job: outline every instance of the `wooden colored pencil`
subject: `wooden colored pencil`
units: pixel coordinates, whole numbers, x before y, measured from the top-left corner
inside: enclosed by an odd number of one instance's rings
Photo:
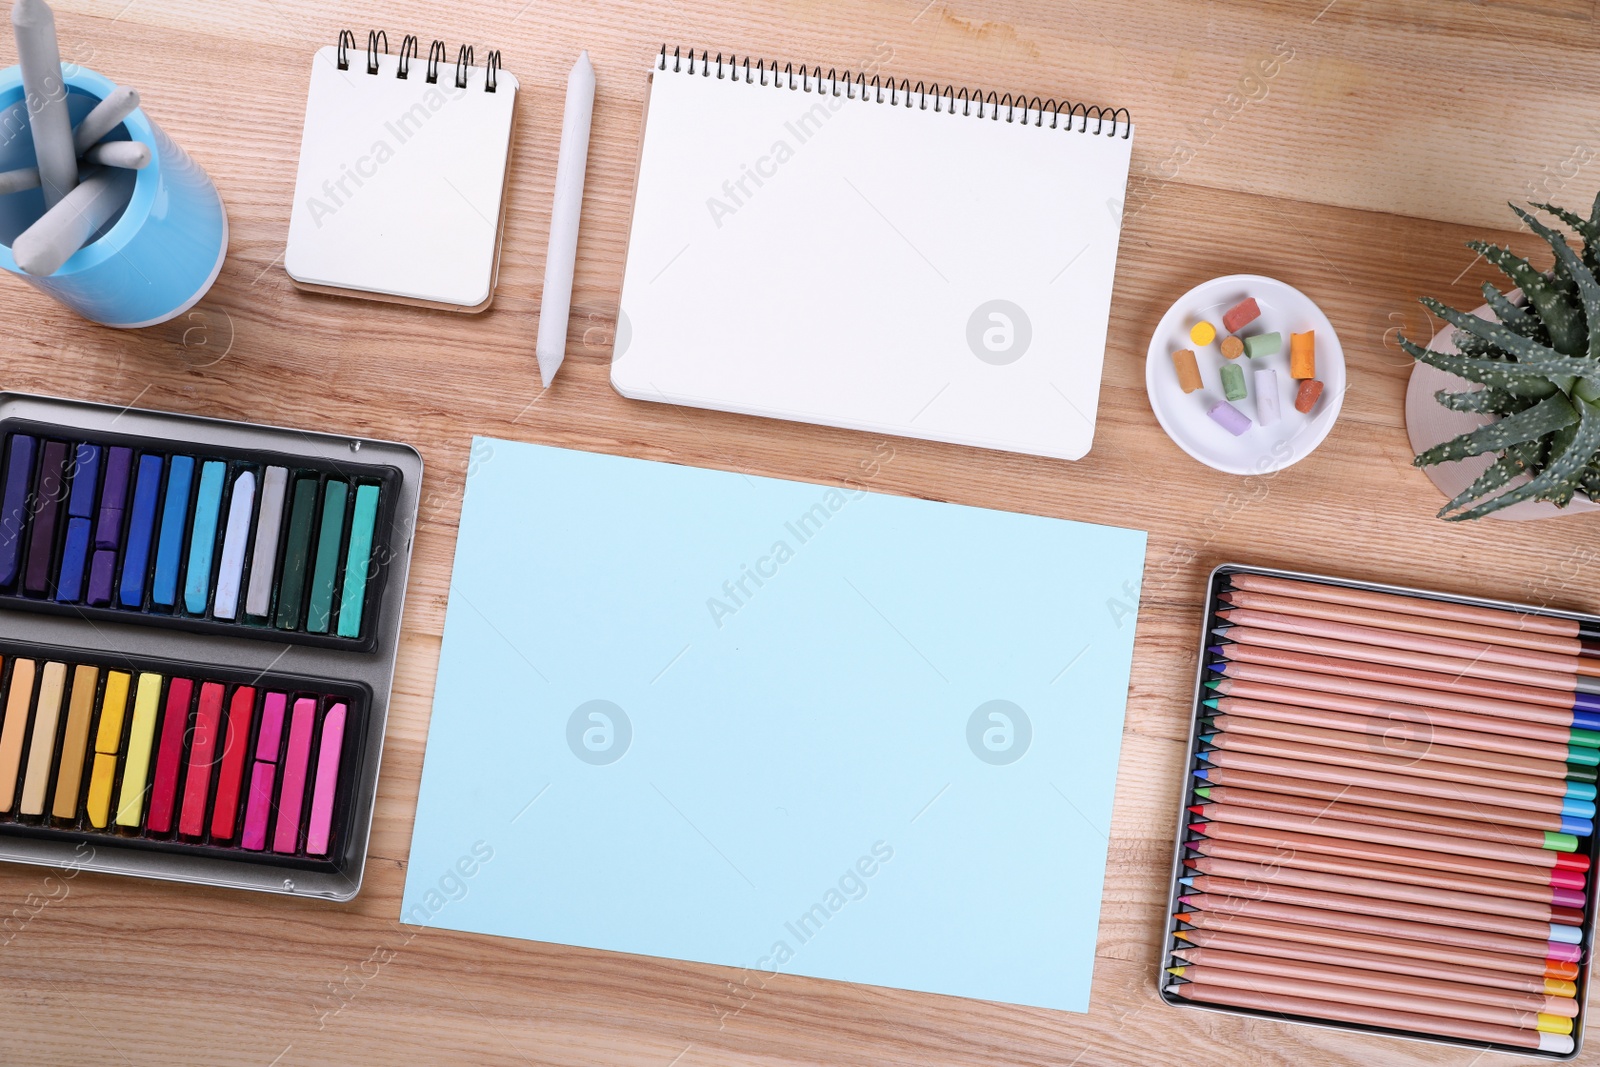
[[[1314,727],[1361,735],[1369,746],[1403,754],[1414,748],[1441,745],[1513,755],[1590,767],[1600,765],[1600,749],[1513,735],[1491,730],[1488,725],[1495,720],[1477,719],[1478,729],[1457,727],[1454,721],[1472,721],[1469,716],[1455,716],[1444,710],[1396,709],[1388,716],[1359,715],[1272,701],[1216,697],[1203,702],[1221,715]]]
[[[1227,577],[1234,589],[1368,609],[1397,612],[1434,619],[1487,626],[1531,634],[1541,634],[1570,639],[1600,638],[1600,634],[1574,620],[1506,609],[1462,604],[1426,597],[1353,588],[1316,582],[1261,575],[1234,574]]]
[[[1216,618],[1226,623],[1297,633],[1385,647],[1393,647],[1439,655],[1479,660],[1589,677],[1600,677],[1600,668],[1593,659],[1508,647],[1499,643],[1467,641],[1251,609],[1223,607],[1215,611]]]
[[[1547,758],[1537,758],[1451,743],[1407,740],[1398,726],[1390,725],[1391,732],[1368,733],[1343,729],[1332,729],[1269,718],[1218,714],[1207,719],[1213,732],[1202,734],[1202,741],[1209,744],[1222,736],[1261,738],[1331,749],[1378,753],[1414,762],[1444,763],[1497,773],[1502,772],[1561,781],[1595,782],[1597,776],[1594,766]]]
[[[1569,1036],[1465,1020],[1461,1020],[1340,1003],[1254,992],[1207,984],[1189,983],[1172,991],[1180,997],[1205,1003],[1253,1009],[1287,1015],[1325,1019],[1362,1025],[1448,1036],[1475,1042],[1484,1042],[1564,1055],[1573,1051],[1573,1039]]]
[[[1189,894],[1178,897],[1187,910],[1176,917],[1186,922],[1185,914],[1214,912],[1400,939],[1408,941],[1486,950],[1505,954],[1578,963],[1584,958],[1582,946],[1543,939],[1461,929],[1455,927],[1256,900],[1201,894]]]
[[[1375,954],[1400,960],[1427,961],[1458,967],[1495,971],[1537,981],[1574,981],[1580,972],[1578,962],[1503,953],[1476,945],[1461,947],[1436,941],[1412,941],[1315,925],[1304,925],[1222,912],[1192,912],[1175,915],[1173,919],[1192,929],[1177,929],[1174,937],[1197,944],[1217,944],[1203,938],[1208,934],[1240,935],[1294,945]]]
[[[1569,849],[1560,850],[1503,843],[1497,840],[1455,836],[1273,811],[1236,805],[1203,804],[1190,806],[1189,811],[1206,820],[1260,828],[1426,851],[1448,853],[1540,867],[1561,865],[1580,871],[1587,871],[1588,857]]]
[[[1440,760],[1424,760],[1379,752],[1311,745],[1301,742],[1223,732],[1215,735],[1207,743],[1217,751],[1237,751],[1348,768],[1370,769],[1422,779],[1433,779],[1461,783],[1484,783],[1515,792],[1593,800],[1596,792],[1593,784],[1566,779],[1478,768]]]
[[[1201,986],[1210,986],[1406,1012],[1455,1020],[1469,1020],[1549,1034],[1571,1034],[1571,1017],[1503,1005],[1439,998],[1415,992],[1401,992],[1366,986],[1353,986],[1264,973],[1253,974],[1237,970],[1202,966],[1169,969],[1169,973]]]
[[[1526,979],[1493,971],[1416,961],[1409,968],[1397,957],[1303,946],[1235,935],[1202,932],[1236,947],[1178,947],[1170,954],[1184,963],[1305,978],[1398,991],[1410,990],[1447,999],[1495,1001],[1532,1010],[1574,1018],[1578,1008],[1575,983],[1549,979]]]
[[[1576,907],[1438,888],[1409,881],[1384,880],[1298,869],[1261,862],[1247,862],[1202,855],[1183,860],[1185,868],[1195,873],[1279,886],[1318,890],[1459,910],[1475,910],[1483,913],[1579,927],[1584,921],[1581,893]]]
[[[1600,698],[1595,695],[1421,670],[1385,664],[1368,659],[1351,659],[1235,642],[1225,642],[1208,647],[1209,654],[1225,659],[1287,669],[1399,685],[1444,693],[1471,695],[1594,713],[1600,710]]]
[[[1317,851],[1284,849],[1227,839],[1205,837],[1187,843],[1185,847],[1201,858],[1234,862],[1261,869],[1380,880],[1401,885],[1450,890],[1526,902],[1548,907],[1583,908],[1587,898],[1581,888],[1507,880],[1486,875],[1438,870],[1345,855],[1331,855]]]
[[[1572,945],[1581,943],[1581,933],[1577,926],[1450,908],[1264,882],[1199,874],[1184,878],[1181,883],[1193,893],[1244,901],[1289,905],[1347,915],[1371,916],[1419,923],[1447,925],[1462,930],[1473,930]]]
[[[1480,877],[1567,888],[1583,888],[1587,875],[1581,870],[1550,865],[1490,859],[1459,854],[1455,851],[1439,852],[1347,838],[1265,828],[1240,822],[1211,821],[1189,824],[1188,829],[1197,835],[1214,839],[1262,846],[1267,848],[1381,862]],[[1577,858],[1567,854],[1529,849],[1526,853],[1556,860]]]
[[[1239,590],[1220,593],[1218,599],[1223,603],[1247,609],[1279,613],[1458,640],[1492,643],[1557,655],[1581,657],[1586,654],[1600,655],[1600,645],[1594,645],[1582,638],[1557,636],[1389,610],[1355,607],[1321,601]]]
[[[1508,718],[1568,727],[1593,721],[1593,713],[1574,709],[1523,703],[1461,693],[1446,694],[1436,690],[1232,661],[1212,664],[1209,669],[1225,677],[1278,685],[1301,690],[1321,691],[1427,708],[1445,708],[1474,713],[1499,719]]]
[[[1576,791],[1576,784],[1561,795],[1549,796],[1472,781],[1456,782],[1407,774],[1408,767],[1386,768],[1377,763],[1348,765],[1333,764],[1300,758],[1273,756],[1214,748],[1199,757],[1213,766],[1199,768],[1208,775],[1214,767],[1298,778],[1311,782],[1395,791],[1409,791],[1417,795],[1471,804],[1488,804],[1501,807],[1515,806],[1533,811],[1573,814],[1591,818],[1595,813],[1593,799]]]
[[[1223,786],[1200,786],[1194,792],[1203,802],[1254,808],[1316,819],[1328,819],[1457,837],[1489,839],[1507,844],[1569,852],[1576,851],[1579,836],[1573,831],[1544,831],[1467,818],[1431,815],[1339,801],[1323,801],[1283,794]]]
[[[1592,815],[1572,814],[1567,811],[1544,812],[1453,797],[1444,798],[1390,789],[1378,789],[1306,778],[1213,766],[1194,770],[1193,775],[1204,783],[1270,792],[1324,801],[1341,801],[1396,810],[1469,819],[1533,829],[1566,832],[1584,836],[1593,831],[1595,821]],[[1593,811],[1588,802],[1568,801],[1572,811]]]
[[[1600,680],[1554,671],[1495,663],[1476,658],[1438,655],[1385,645],[1365,644],[1297,633],[1224,623],[1212,630],[1216,637],[1232,642],[1347,659],[1361,659],[1396,666],[1402,666],[1451,677],[1469,677],[1501,681],[1571,693],[1600,694]]]

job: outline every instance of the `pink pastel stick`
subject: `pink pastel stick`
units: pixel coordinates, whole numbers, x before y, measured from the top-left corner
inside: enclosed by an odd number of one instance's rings
[[[291,722],[287,752],[285,756],[273,846],[274,852],[293,853],[297,849],[316,707],[314,698],[300,698],[295,702]]]
[[[265,697],[263,714],[255,754],[256,759],[249,786],[244,828],[241,838],[241,845],[244,849],[259,851],[266,848],[267,830],[272,807],[271,800],[287,696],[279,692],[269,692]]]
[[[307,839],[307,852],[312,855],[326,855],[336,789],[347,706],[341,703],[330,708],[324,718],[316,771],[311,813]]]

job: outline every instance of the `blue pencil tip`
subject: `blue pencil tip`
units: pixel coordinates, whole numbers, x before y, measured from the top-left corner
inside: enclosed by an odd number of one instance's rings
[[[1192,888],[1194,884],[1194,877],[1184,877],[1180,878],[1180,882],[1183,886]]]
[[[1199,768],[1193,772],[1196,777],[1204,780],[1208,780],[1208,768]]]
[[[1223,646],[1217,645],[1215,646],[1209,646],[1207,650],[1210,654],[1221,657],[1225,654]]]

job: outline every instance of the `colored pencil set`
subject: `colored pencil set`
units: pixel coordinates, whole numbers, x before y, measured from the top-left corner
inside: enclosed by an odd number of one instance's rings
[[[1228,565],[1213,575],[1199,693],[1194,758],[1179,849],[1163,996],[1171,1003],[1262,1013],[1553,1057],[1573,1056],[1580,1045],[1594,912],[1596,773],[1600,765],[1600,620]]]
[[[191,453],[175,450],[166,442],[96,441],[57,436],[47,427],[40,432],[9,432],[0,469],[0,595],[80,611],[85,609],[270,631],[272,637],[321,635],[345,644],[361,639],[378,588],[372,581],[384,549],[379,520],[387,472],[380,469],[308,469],[269,455]]]
[[[421,457],[404,445],[3,392],[0,405],[0,859],[347,901],[358,892],[364,871],[421,476]]]
[[[75,840],[178,842],[206,855],[219,850],[269,851],[280,856],[326,857],[338,847],[350,809],[347,795],[352,774],[341,765],[359,754],[344,744],[347,733],[357,737],[365,700],[357,689],[338,694],[305,690],[296,681],[261,675],[243,684],[174,664],[91,661],[45,647],[12,646],[0,651],[0,823],[54,830]]]

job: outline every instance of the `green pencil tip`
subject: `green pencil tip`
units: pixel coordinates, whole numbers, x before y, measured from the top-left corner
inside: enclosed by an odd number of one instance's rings
[[[1211,787],[1207,786],[1208,787],[1198,787],[1194,790],[1195,795],[1205,799],[1209,799],[1211,794]]]
[[[1201,742],[1207,744],[1213,744],[1217,735],[1215,732],[1210,734],[1203,735],[1199,738]]]
[[[1207,688],[1215,690],[1219,688],[1223,680],[1219,678],[1207,679],[1204,684]]]
[[[1220,698],[1211,698],[1203,701],[1204,706],[1213,709],[1219,709]]]

